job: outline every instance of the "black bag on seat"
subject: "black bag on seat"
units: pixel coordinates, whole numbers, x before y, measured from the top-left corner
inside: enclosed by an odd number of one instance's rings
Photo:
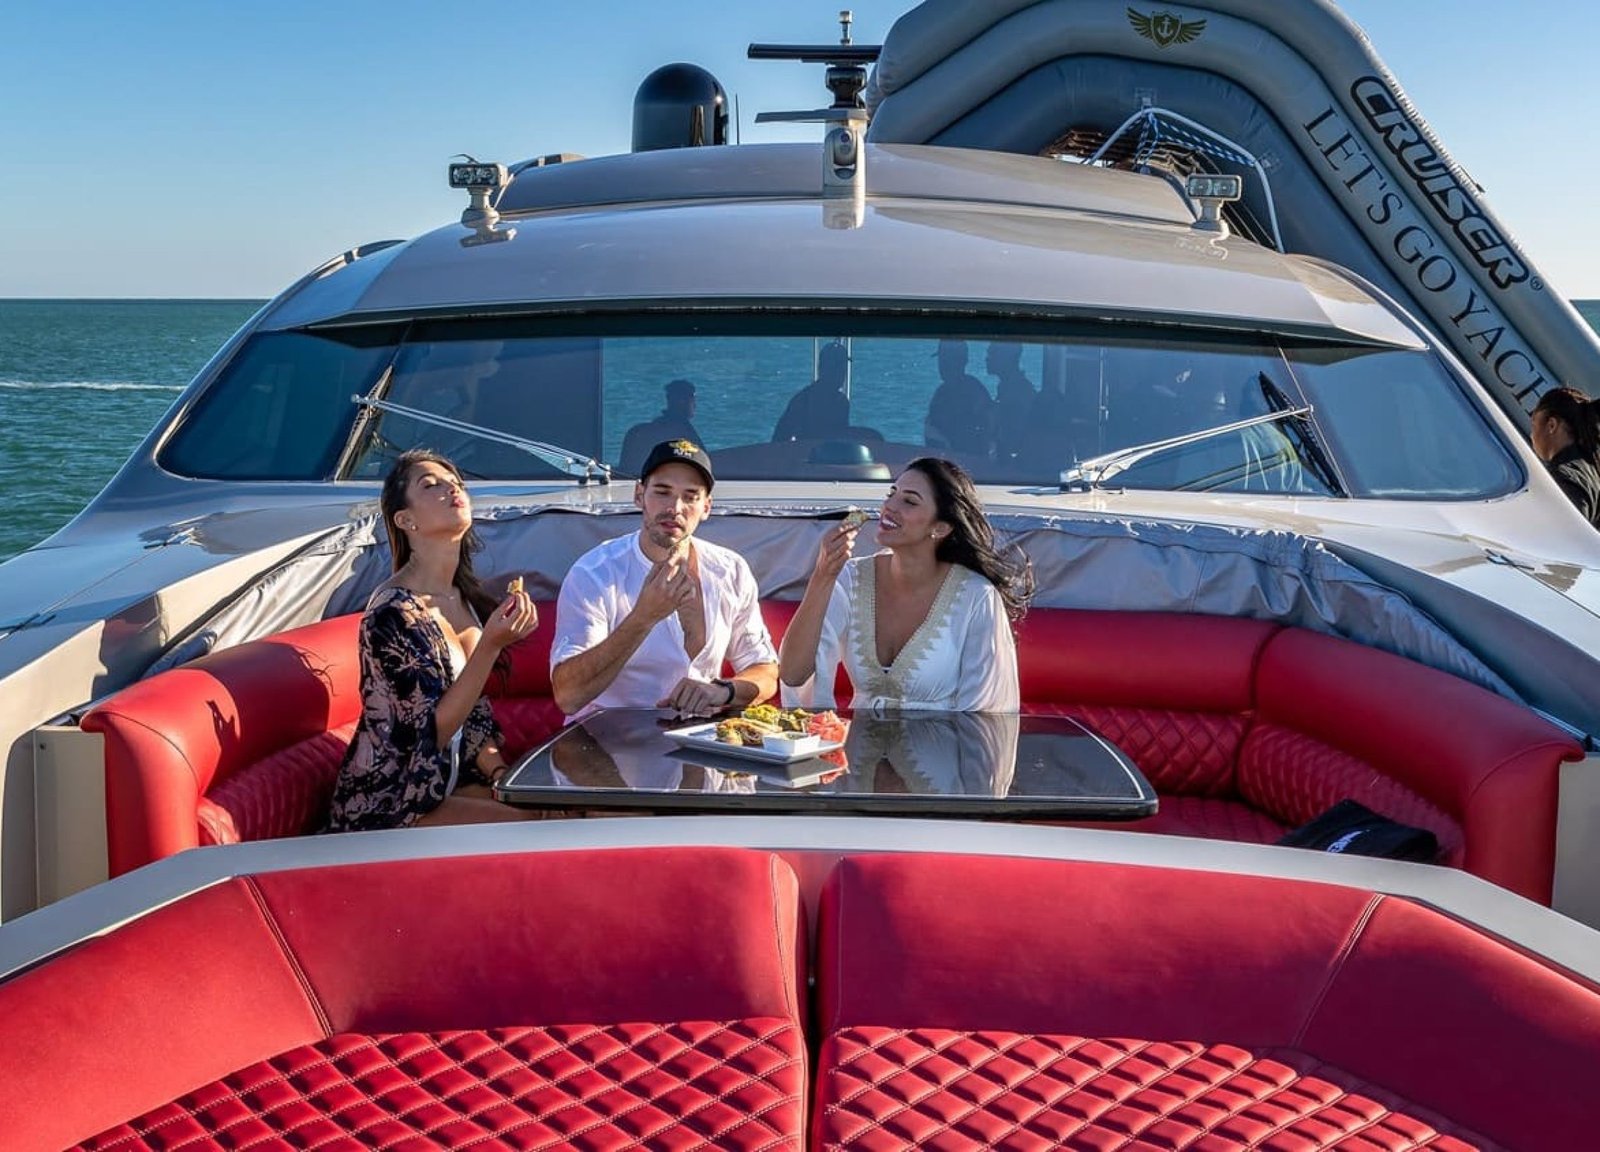
[[[1439,854],[1438,840],[1433,832],[1399,823],[1373,812],[1354,800],[1345,799],[1305,824],[1285,834],[1276,844],[1328,852],[1432,863]]]

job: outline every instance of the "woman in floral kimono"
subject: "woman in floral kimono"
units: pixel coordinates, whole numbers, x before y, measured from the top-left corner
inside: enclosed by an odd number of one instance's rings
[[[459,470],[444,457],[423,449],[403,453],[383,482],[380,505],[394,560],[394,574],[371,596],[360,626],[362,715],[336,782],[330,811],[330,828],[335,831],[520,818],[516,811],[493,801],[489,788],[507,768],[499,748],[500,735],[482,692],[504,648],[528,634],[537,624],[536,609],[518,582],[499,604],[487,594],[472,571],[471,556],[478,544],[471,530],[471,506]]]

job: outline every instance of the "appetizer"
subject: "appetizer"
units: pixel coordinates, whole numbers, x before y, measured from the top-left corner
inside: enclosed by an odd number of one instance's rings
[[[508,595],[514,595],[522,593],[524,589],[524,578],[520,574],[511,578],[507,585],[507,591]]]
[[[715,729],[715,737],[718,742],[742,746],[762,746],[768,737],[818,737],[827,742],[843,742],[848,725],[832,711],[813,713],[800,708],[782,709],[770,704],[748,706],[739,716],[719,722]]]
[[[859,508],[851,508],[843,518],[844,525],[849,528],[858,529],[867,522],[870,517],[869,513]]]

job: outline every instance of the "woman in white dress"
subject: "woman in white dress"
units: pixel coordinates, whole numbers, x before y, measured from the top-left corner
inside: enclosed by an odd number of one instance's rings
[[[912,461],[895,481],[880,510],[876,539],[883,549],[872,556],[850,559],[858,527],[847,521],[825,535],[801,604],[786,631],[780,649],[780,684],[786,706],[833,708],[836,668],[843,662],[855,691],[850,706],[857,710],[916,709],[1017,712],[1020,700],[1012,621],[1022,614],[1031,591],[1031,569],[1001,557],[970,476],[950,460],[928,457]]]

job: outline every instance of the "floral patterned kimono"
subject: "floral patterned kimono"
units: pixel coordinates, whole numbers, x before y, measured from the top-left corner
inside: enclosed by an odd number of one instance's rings
[[[501,737],[486,700],[479,698],[457,738],[439,747],[435,724],[435,707],[455,679],[454,652],[439,623],[415,592],[392,587],[379,590],[369,602],[360,627],[362,714],[338,776],[332,797],[329,828],[334,831],[382,829],[409,825],[439,805],[462,775],[473,782],[488,783],[475,764],[480,750]]]

